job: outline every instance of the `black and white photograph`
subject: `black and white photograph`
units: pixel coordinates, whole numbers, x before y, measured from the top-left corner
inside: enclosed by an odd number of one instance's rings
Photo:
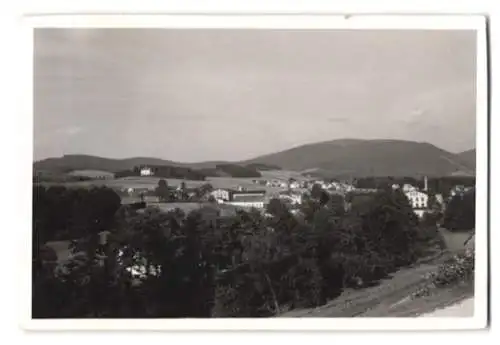
[[[485,20],[478,16],[421,18],[353,16],[306,16],[178,17],[174,15],[126,25],[126,20],[62,20],[31,26],[33,155],[31,252],[31,273],[29,325],[37,329],[37,322],[51,321],[51,329],[58,329],[57,321],[72,321],[101,328],[111,319],[123,320],[123,329],[177,327],[185,329],[216,326],[250,329],[253,321],[266,330],[287,322],[294,328],[424,328],[486,326],[487,290],[487,86]],[[220,323],[204,323],[208,318]]]

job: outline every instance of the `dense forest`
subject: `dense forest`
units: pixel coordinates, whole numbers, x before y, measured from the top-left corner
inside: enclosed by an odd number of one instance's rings
[[[238,178],[261,177],[260,171],[253,167],[247,167],[231,164],[219,164],[214,168],[192,169],[192,168],[168,166],[148,166],[153,172],[155,177],[194,180],[204,180],[208,177],[219,177],[224,176]],[[115,177],[118,178],[134,176],[140,176],[141,166],[138,166],[131,170],[126,170],[115,173]]]
[[[183,179],[203,181],[206,177],[204,174],[194,169],[182,167],[178,167],[162,165],[163,166],[148,166],[153,172],[155,177],[169,178],[176,179]],[[133,168],[135,169],[120,171],[115,173],[115,177],[118,178],[136,176],[141,176],[141,166],[137,166]]]
[[[98,188],[87,190],[34,187],[33,258],[33,318],[63,317],[76,318],[109,317],[115,318],[180,317],[261,317],[276,315],[290,308],[317,306],[336,296],[348,287],[359,288],[372,284],[398,268],[409,265],[443,245],[435,223],[419,221],[401,191],[384,190],[349,210],[342,208],[340,199],[321,193],[306,198],[297,214],[292,214],[286,205],[275,199],[269,203],[267,216],[257,211],[239,211],[234,215],[221,217],[215,206],[208,205],[188,214],[178,210],[166,213],[147,208],[141,212],[120,204],[120,197],[112,189]],[[73,256],[63,263],[55,263],[56,254],[46,242],[60,239],[71,239]],[[132,275],[129,269],[134,266],[142,268],[142,274]],[[101,243],[99,234],[109,230],[107,241]]]

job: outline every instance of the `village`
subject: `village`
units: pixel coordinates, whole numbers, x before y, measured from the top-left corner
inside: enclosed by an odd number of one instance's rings
[[[205,184],[206,188],[189,186],[189,181],[182,181],[175,186],[169,186],[175,199],[167,201],[161,199],[157,194],[155,185],[139,188],[124,188],[120,190],[123,204],[129,204],[141,201],[148,207],[156,207],[164,211],[171,211],[175,209],[180,209],[187,212],[200,208],[210,202],[217,205],[219,210],[233,210],[227,214],[233,214],[235,210],[240,209],[248,210],[253,209],[260,210],[265,216],[267,206],[272,199],[278,199],[287,206],[293,214],[297,214],[305,198],[310,197],[314,188],[325,192],[330,196],[342,197],[345,211],[350,209],[357,199],[372,195],[379,190],[375,188],[360,188],[350,181],[327,180],[305,177],[300,179],[296,178],[265,178],[245,180],[246,183],[230,188],[214,188],[209,184]],[[400,189],[407,198],[414,212],[419,218],[423,218],[426,213],[439,209],[440,212],[444,212],[448,201],[456,195],[465,194],[473,188],[460,185],[454,186],[446,196],[439,193],[432,193],[429,189],[427,176],[423,177],[423,188],[409,184],[394,184],[390,186],[393,190]],[[149,167],[141,167],[140,172],[141,177],[149,178],[154,177],[154,172]]]

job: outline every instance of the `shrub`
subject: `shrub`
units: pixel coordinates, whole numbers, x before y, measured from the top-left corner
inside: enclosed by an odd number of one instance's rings
[[[437,270],[427,275],[426,284],[415,292],[412,297],[416,298],[430,294],[433,291],[431,290],[459,285],[466,285],[473,284],[474,280],[475,258],[475,250],[468,249],[461,253],[455,255],[439,266]]]

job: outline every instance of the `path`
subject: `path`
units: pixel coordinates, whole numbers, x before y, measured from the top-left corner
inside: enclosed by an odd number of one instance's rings
[[[472,317],[474,314],[474,298],[468,298],[458,303],[448,307],[441,309],[439,309],[433,312],[421,315],[421,317]]]

